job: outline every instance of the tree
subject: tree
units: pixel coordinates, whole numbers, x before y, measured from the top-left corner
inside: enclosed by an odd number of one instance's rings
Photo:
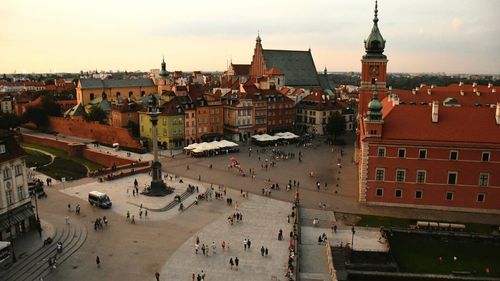
[[[335,112],[328,120],[328,125],[327,123],[326,129],[327,133],[331,136],[333,136],[333,141],[335,142],[336,141],[338,136],[340,136],[345,133],[345,128],[346,124],[345,119],[339,112]]]
[[[46,96],[42,96],[41,101],[41,107],[45,109],[49,116],[54,116],[58,117],[62,116],[61,111],[61,106],[55,102],[55,100],[53,96],[52,95],[48,95]]]
[[[12,113],[5,113],[0,115],[0,128],[3,129],[8,130],[19,127],[22,123],[21,118],[16,115]]]
[[[29,107],[25,112],[22,117],[22,119],[23,123],[32,122],[39,128],[45,128],[48,126],[49,122],[48,114],[46,110],[44,108],[40,107]]]
[[[90,110],[90,112],[89,113],[85,113],[83,117],[86,121],[97,121],[101,124],[106,124],[107,122],[107,116],[106,112],[99,107],[97,106],[93,106]]]

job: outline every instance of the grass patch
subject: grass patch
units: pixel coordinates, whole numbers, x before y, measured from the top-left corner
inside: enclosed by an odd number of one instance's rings
[[[45,165],[51,162],[51,158],[49,155],[42,153],[41,152],[29,149],[26,149],[26,153],[28,154],[25,160],[27,168],[33,167],[37,167]]]
[[[45,151],[56,156],[57,157],[61,159],[70,160],[79,163],[88,167],[91,171],[96,170],[102,168],[104,168],[104,166],[98,163],[88,160],[84,158],[76,157],[71,157],[67,156],[66,152],[65,152],[61,150],[49,147],[36,144],[26,143],[22,143],[22,147],[27,149],[31,148],[40,150]]]
[[[450,274],[454,271],[465,271],[473,273],[479,276],[500,277],[500,242],[486,239],[447,236],[411,234],[394,232],[389,238],[391,251],[396,260],[401,271],[406,272],[421,273]],[[490,267],[490,274],[486,273],[486,267]],[[453,257],[457,257],[456,261]]]
[[[87,168],[82,164],[72,160],[65,159],[59,158],[61,157],[56,157],[53,163],[49,165],[37,168],[39,169],[36,170],[60,181],[63,176],[68,180],[74,180],[86,177],[87,175]]]
[[[356,224],[356,226],[371,227],[378,227],[382,226],[387,227],[398,227],[407,228],[412,224],[416,224],[416,220],[413,220],[401,218],[397,218],[380,216],[364,215],[357,215],[362,218]]]

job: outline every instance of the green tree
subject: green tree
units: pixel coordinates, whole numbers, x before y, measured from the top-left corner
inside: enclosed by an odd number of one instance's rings
[[[23,123],[32,122],[39,128],[45,128],[48,126],[49,122],[49,116],[47,112],[44,108],[40,107],[29,107],[25,112],[22,117],[22,119]]]
[[[107,122],[107,116],[106,112],[99,107],[97,106],[93,106],[90,110],[90,112],[84,114],[83,118],[88,121],[97,121],[101,124],[106,124]]]
[[[18,116],[12,113],[5,113],[0,115],[0,128],[3,129],[8,130],[19,127],[22,123],[21,118]]]
[[[345,128],[346,124],[345,119],[339,112],[335,112],[328,120],[328,123],[326,127],[326,132],[327,130],[328,135],[333,137],[333,141],[335,142],[339,136],[343,135],[345,132]]]
[[[62,116],[61,110],[61,106],[55,102],[55,98],[51,95],[46,95],[48,96],[42,96],[41,101],[41,107],[45,109],[49,116],[54,116],[58,117]]]

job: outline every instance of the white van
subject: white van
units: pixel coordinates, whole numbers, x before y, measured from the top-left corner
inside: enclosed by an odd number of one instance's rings
[[[112,204],[112,203],[109,197],[104,193],[97,191],[91,191],[88,196],[88,200],[91,205],[97,206],[103,208],[111,208]]]

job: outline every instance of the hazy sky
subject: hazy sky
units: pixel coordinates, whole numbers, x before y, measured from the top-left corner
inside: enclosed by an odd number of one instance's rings
[[[2,0],[0,7],[0,73],[26,72],[76,72],[82,70],[147,70],[158,67],[164,54],[168,70],[225,70],[228,58],[235,63],[251,63],[257,30],[260,30],[264,49],[283,49],[306,50],[311,47],[316,66],[320,71],[326,66],[329,71],[360,71],[360,59],[364,52],[363,41],[371,31],[374,5],[373,0],[254,0],[250,1],[232,0],[143,0]],[[383,36],[387,40],[385,52],[389,59],[389,72],[500,73],[500,0],[380,0],[379,5],[379,26]]]

